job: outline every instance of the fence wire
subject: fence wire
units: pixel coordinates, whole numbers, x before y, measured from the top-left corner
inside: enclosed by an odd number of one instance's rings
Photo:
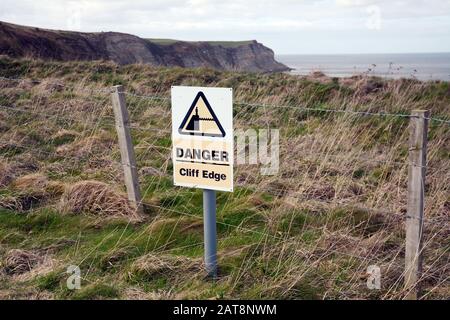
[[[25,146],[20,144],[4,141],[0,143],[0,147],[3,151],[4,155],[7,155],[7,150],[13,148],[17,148],[22,150],[31,152],[35,155],[41,155],[43,154],[53,158],[64,158],[64,156],[56,151],[52,152],[46,151],[41,148]],[[35,115],[45,116],[49,119],[63,119],[80,121],[78,118],[67,115],[57,115],[45,113],[41,113],[36,111],[8,106],[0,106],[0,107],[10,111],[26,112]],[[264,188],[258,187],[258,190],[272,195],[278,197],[282,197],[288,193],[290,198],[294,198],[300,200],[308,200],[308,195],[298,195],[289,193],[289,188],[280,189],[272,188]],[[413,166],[422,167],[407,161],[403,162],[395,161],[371,159],[364,159],[358,158],[357,161],[373,163],[384,165],[393,165],[403,167],[410,165]],[[314,156],[318,159],[323,162],[328,158],[340,159],[339,155],[332,154],[325,152],[307,152],[302,160],[296,160],[299,161],[303,161],[309,157]],[[170,160],[172,155],[170,147],[166,147],[154,145],[150,145],[146,147],[135,147],[135,149],[161,149],[167,151],[167,159]],[[130,129],[171,133],[171,130],[167,130],[155,128],[144,128],[131,125],[126,127]],[[338,199],[334,200],[318,199],[318,202],[330,204],[346,204]],[[102,123],[102,125],[113,129],[119,126],[114,123]],[[135,166],[125,163],[119,162],[118,165],[131,167],[138,170],[142,168]],[[87,158],[96,154],[95,150],[90,150],[83,158]],[[424,217],[423,220],[432,223],[436,222],[436,219]],[[154,205],[144,202],[147,206],[154,207]],[[404,214],[403,218],[414,218]],[[237,228],[240,226],[233,225],[227,225]],[[161,209],[171,211],[166,208],[158,207]],[[372,210],[376,210],[373,208],[366,208]],[[185,214],[188,216],[195,216],[193,215]],[[423,167],[430,168],[428,165]],[[441,223],[440,219],[437,223]],[[114,119],[110,117],[107,119]]]
[[[234,105],[250,107],[265,108],[271,108],[292,109],[298,111],[313,111],[329,113],[341,113],[365,116],[393,117],[406,118],[423,118],[409,114],[405,114],[377,112],[361,111],[357,110],[339,109],[313,108],[301,106],[281,105],[254,103],[239,101],[235,101]],[[111,94],[114,91],[110,88],[94,89],[86,87],[70,87],[58,82],[45,82],[51,84],[75,91],[79,90],[89,93]],[[151,101],[162,101],[169,102],[171,98],[162,96],[141,94],[125,91],[120,93],[133,97],[144,99]],[[20,78],[13,78],[0,76],[0,80],[18,82],[28,82],[34,84],[38,84],[43,83],[43,80],[36,80]],[[450,120],[431,117],[428,117],[427,120],[437,122],[444,124],[450,125]]]

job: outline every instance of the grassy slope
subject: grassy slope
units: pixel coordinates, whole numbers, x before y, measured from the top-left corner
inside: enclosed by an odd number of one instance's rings
[[[204,41],[207,43],[211,45],[222,46],[226,48],[234,48],[238,47],[242,45],[247,45],[252,43],[251,39],[248,41]],[[195,41],[185,41],[170,39],[147,39],[147,40],[156,44],[163,45],[170,45],[179,42],[197,43],[201,43],[203,42]]]
[[[405,211],[407,136],[407,120],[403,118],[351,116],[317,111],[300,111],[299,106],[323,109],[351,109],[403,113],[418,108],[430,108],[434,117],[450,116],[450,89],[448,83],[423,83],[412,81],[385,81],[365,78],[343,80],[300,78],[282,74],[264,75],[130,65],[121,67],[107,63],[55,63],[1,58],[0,75],[31,79],[45,79],[42,83],[0,81],[0,104],[28,110],[24,112],[0,109],[0,208],[0,259],[4,265],[10,249],[22,249],[47,258],[28,272],[18,275],[0,274],[0,298],[64,298],[73,299],[118,298],[289,298],[301,299],[342,298],[398,298],[403,296],[401,275],[403,266],[403,215]],[[235,104],[235,124],[237,128],[280,128],[280,174],[272,177],[261,176],[257,166],[238,166],[235,173],[237,188],[233,194],[218,193],[218,219],[220,278],[216,283],[203,280],[200,266],[202,251],[201,191],[171,186],[170,142],[170,104],[166,101],[126,96],[133,126],[162,130],[133,130],[142,187],[149,212],[143,222],[131,223],[123,218],[109,218],[88,214],[61,214],[60,194],[76,181],[100,180],[123,191],[120,161],[108,94],[85,91],[80,88],[98,89],[122,83],[131,92],[169,96],[170,85],[197,85],[234,87],[236,101],[295,106],[291,108],[251,107]],[[449,185],[450,127],[431,124],[427,193],[425,279],[426,298],[445,298],[449,296],[448,275]],[[365,285],[365,269],[374,263],[382,268],[382,291],[368,291]],[[65,269],[72,264],[81,266],[83,279],[81,291],[67,291]]]

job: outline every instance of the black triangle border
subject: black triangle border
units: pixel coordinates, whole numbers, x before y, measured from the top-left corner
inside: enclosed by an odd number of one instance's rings
[[[206,136],[211,137],[225,137],[226,133],[217,117],[214,112],[205,95],[202,91],[199,91],[181,124],[178,130],[179,134],[186,135]],[[182,132],[183,128],[186,124],[191,114],[197,103],[200,98],[202,98],[205,103],[208,110],[212,116],[222,134],[218,134],[198,133],[192,132],[190,133]]]

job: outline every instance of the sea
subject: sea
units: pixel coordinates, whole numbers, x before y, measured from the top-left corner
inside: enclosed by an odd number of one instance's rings
[[[411,53],[407,54],[364,54],[308,55],[277,55],[275,59],[293,69],[290,73],[300,75],[306,75],[312,72],[319,71],[331,77],[348,77],[360,74],[365,74],[388,78],[415,78],[422,81],[435,80],[450,81],[450,53]]]

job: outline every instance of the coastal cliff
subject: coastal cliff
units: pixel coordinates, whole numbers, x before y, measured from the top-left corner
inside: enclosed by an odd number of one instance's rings
[[[208,67],[219,70],[227,70],[257,72],[280,72],[289,70],[289,68],[275,60],[273,51],[256,41],[232,42],[189,42],[173,40],[144,39],[133,35],[114,32],[86,33],[68,31],[50,30],[38,28],[21,26],[8,23],[0,22],[0,55],[6,55],[16,58],[20,57],[37,58],[45,60],[68,61],[80,60],[84,61],[93,60],[102,60],[113,61],[119,64],[143,63],[158,66],[175,66],[192,68],[199,67]]]

